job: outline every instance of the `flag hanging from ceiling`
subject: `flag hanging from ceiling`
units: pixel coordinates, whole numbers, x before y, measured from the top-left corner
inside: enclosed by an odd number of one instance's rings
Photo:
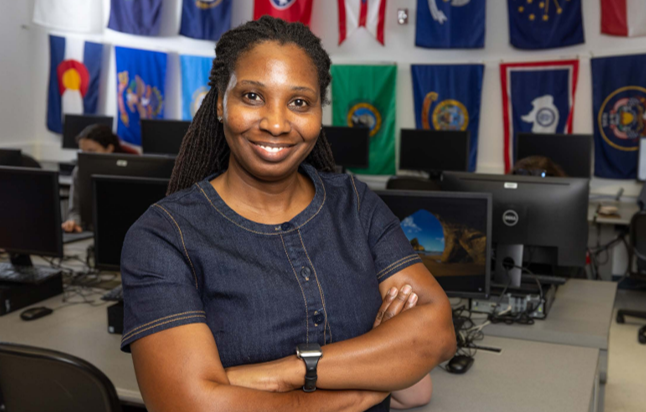
[[[469,64],[465,65],[412,65],[411,70],[413,85],[416,125],[417,129],[436,130],[470,131],[469,151],[469,171],[475,171],[477,159],[479,120],[484,68],[483,64]]]
[[[515,155],[516,135],[521,132],[555,134],[572,133],[574,106],[574,100],[578,78],[579,60],[565,60],[561,61],[535,62],[531,63],[509,63],[500,65],[503,111],[505,172],[509,172],[513,166]]]
[[[390,175],[395,174],[395,134],[397,65],[333,65],[331,69],[332,79],[332,98],[333,126],[364,127],[370,128],[369,169],[353,169],[353,172],[361,174]]]
[[[167,61],[167,54],[163,53],[120,47],[115,47],[117,75],[117,108],[118,112],[117,135],[126,142],[137,146],[141,146],[140,119],[163,119],[164,97]]]
[[[637,172],[639,140],[646,136],[646,72],[644,68],[646,64],[646,54],[598,58],[592,58],[591,63],[592,74],[595,153],[595,175],[602,178],[623,179],[635,179]]]
[[[291,22],[300,22],[306,25],[310,24],[313,0],[255,0],[254,9],[254,20],[257,20],[264,15],[267,15],[282,19]]]
[[[103,7],[101,1],[75,0],[36,0],[34,8],[33,22],[39,25],[53,29],[86,33],[103,31],[103,20],[102,15]]]
[[[161,16],[162,0],[111,0],[110,16],[108,28],[117,31],[136,35],[155,36],[159,34]]]
[[[545,49],[569,46],[584,43],[584,32],[581,7],[581,0],[508,0],[508,7],[510,38],[510,43],[515,47],[521,49]]]
[[[180,60],[182,84],[182,119],[188,121],[192,120],[201,105],[204,98],[210,89],[208,85],[209,80],[209,76],[214,58],[208,57],[184,55],[180,55]]]
[[[383,45],[385,45],[384,27],[385,23],[386,0],[338,0],[339,32],[339,44],[341,44],[356,30],[360,27],[363,27]]]
[[[601,31],[606,34],[631,37],[642,36],[646,36],[646,1],[642,0],[601,0]]]
[[[217,41],[224,32],[228,31],[231,27],[231,18],[232,0],[183,0],[180,34],[184,36],[197,39]]]
[[[69,37],[62,37],[50,35],[50,72],[47,111],[47,126],[50,131],[57,133],[62,133],[63,123],[63,115],[68,114],[96,114],[97,111],[103,49],[103,45]]]
[[[483,48],[485,37],[485,0],[417,0],[416,46],[428,48]]]

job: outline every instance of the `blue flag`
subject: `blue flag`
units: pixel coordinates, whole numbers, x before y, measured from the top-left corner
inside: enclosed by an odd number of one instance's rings
[[[508,0],[509,27],[510,33],[510,43],[515,47],[521,49],[545,49],[569,46],[585,43],[581,6],[581,0]]]
[[[188,121],[192,120],[201,105],[204,98],[210,89],[208,85],[210,73],[213,61],[211,57],[180,55],[180,59],[182,83],[182,119]]]
[[[180,34],[184,36],[197,39],[218,41],[222,34],[230,29],[231,25],[231,18],[232,0],[183,0]]]
[[[167,55],[163,53],[120,47],[115,47],[117,75],[117,96],[118,112],[117,135],[123,140],[137,146],[141,146],[140,119],[163,119],[164,96],[167,60]]]
[[[469,170],[473,172],[476,168],[478,145],[478,135],[481,98],[484,70],[484,65],[478,64],[471,65],[412,65],[411,70],[413,81],[413,92],[414,96],[416,125],[418,129],[470,131],[469,152]]]
[[[418,0],[417,5],[416,46],[430,48],[483,48],[485,37],[485,0],[428,0]]]
[[[646,64],[646,54],[614,57],[591,59],[593,91],[594,134],[595,142],[595,175],[599,177],[618,179],[636,179],[639,143],[640,137],[646,137],[646,72],[644,68]]]
[[[108,28],[117,31],[137,35],[154,36],[159,35],[162,3],[162,0],[111,0],[110,18]]]

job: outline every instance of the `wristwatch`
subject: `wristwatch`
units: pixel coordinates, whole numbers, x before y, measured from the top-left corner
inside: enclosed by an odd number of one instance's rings
[[[316,391],[317,373],[317,365],[323,354],[319,344],[309,343],[311,344],[299,344],[296,349],[296,356],[304,361],[306,368],[305,383],[303,387],[303,392],[312,392]]]

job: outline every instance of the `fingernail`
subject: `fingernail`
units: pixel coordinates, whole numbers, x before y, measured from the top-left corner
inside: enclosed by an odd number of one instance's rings
[[[409,294],[411,292],[412,288],[410,285],[405,285],[402,290],[403,293],[405,294]]]
[[[395,296],[397,292],[397,289],[394,287],[390,289],[389,294],[391,296]]]
[[[409,297],[409,300],[408,298],[409,303],[414,304],[418,300],[418,296],[414,293]]]

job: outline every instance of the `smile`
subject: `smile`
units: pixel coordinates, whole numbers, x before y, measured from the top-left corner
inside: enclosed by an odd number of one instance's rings
[[[253,149],[259,157],[265,161],[273,163],[279,162],[285,159],[291,152],[295,145],[286,143],[280,143],[258,142],[249,141]]]

